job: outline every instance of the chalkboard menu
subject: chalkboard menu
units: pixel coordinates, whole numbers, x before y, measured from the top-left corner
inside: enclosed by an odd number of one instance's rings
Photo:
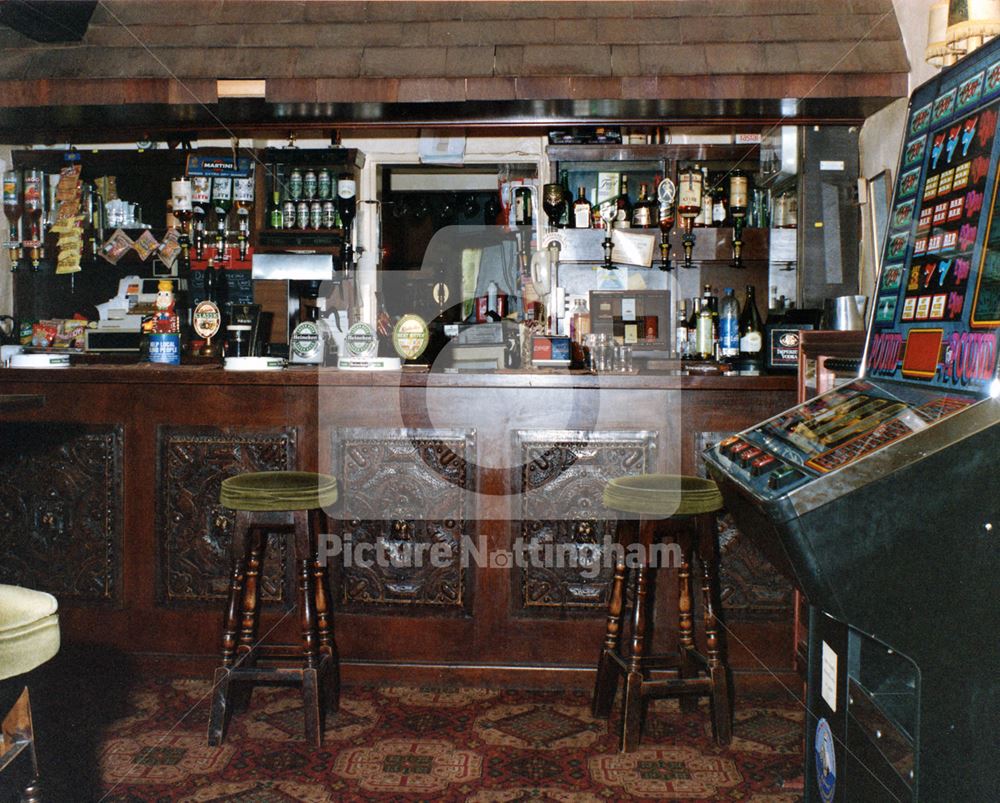
[[[950,389],[964,389],[984,394],[997,371],[997,336],[1000,325],[1000,200],[997,177],[1000,138],[997,134],[1000,111],[1000,41],[995,41],[915,90],[911,96],[875,302],[874,321],[869,333],[866,368],[868,375]]]

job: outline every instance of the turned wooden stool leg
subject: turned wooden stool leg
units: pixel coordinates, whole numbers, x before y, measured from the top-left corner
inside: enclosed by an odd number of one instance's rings
[[[214,672],[212,703],[208,731],[208,746],[217,746],[222,743],[230,712],[230,672],[236,656],[237,634],[240,621],[246,574],[247,554],[248,516],[239,511],[235,518],[231,546],[233,569],[223,627],[222,650],[222,665]]]
[[[626,570],[623,553],[617,556],[609,601],[605,640],[600,653],[594,690],[592,700],[592,715],[599,718],[609,718],[618,682],[619,669],[613,658],[619,648],[624,600],[624,594]]]
[[[691,659],[691,653],[695,648],[693,610],[693,598],[691,572],[691,541],[686,532],[678,538],[677,543],[681,551],[681,563],[678,569],[678,646],[679,657],[678,678],[690,678],[696,674],[696,669]],[[681,712],[692,713],[697,710],[698,703],[697,698],[689,695],[681,695],[679,702]]]
[[[314,557],[311,553],[311,541],[308,524],[308,511],[300,510],[294,512],[295,534],[295,554],[298,567],[298,601],[299,605],[303,668],[302,685],[306,738],[320,747],[322,739],[322,725],[319,680],[320,663],[318,645],[316,599],[314,577]]]
[[[328,521],[327,517],[321,510],[311,511],[311,538],[313,561],[313,581],[314,585],[318,643],[322,671],[326,673],[326,682],[323,688],[324,711],[336,711],[339,706],[339,659],[333,629],[329,589],[329,575],[326,557],[322,561],[318,557],[318,538]]]
[[[622,729],[620,747],[620,752],[629,752],[639,745],[643,715],[643,683],[645,679],[645,670],[643,665],[647,644],[649,568],[647,558],[649,545],[652,541],[656,523],[650,520],[641,520],[640,525],[640,542],[647,548],[639,566],[636,570],[636,580],[630,655],[625,681],[622,717]]]
[[[715,518],[711,515],[699,516],[699,557],[702,569],[702,598],[708,671],[712,681],[711,706],[712,725],[718,745],[729,745],[732,737],[731,710],[729,699],[728,666],[719,641],[714,603],[714,597],[717,592],[717,582],[715,538]]]

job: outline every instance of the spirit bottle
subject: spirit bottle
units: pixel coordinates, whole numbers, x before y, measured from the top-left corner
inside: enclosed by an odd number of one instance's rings
[[[586,198],[584,186],[578,187],[578,196],[573,205],[573,223],[575,228],[590,228],[592,221],[592,207],[590,201]]]

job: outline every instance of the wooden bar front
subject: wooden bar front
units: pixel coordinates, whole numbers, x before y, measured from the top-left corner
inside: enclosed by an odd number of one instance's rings
[[[42,395],[44,407],[3,412],[0,580],[49,590],[59,598],[65,638],[208,667],[214,659],[228,578],[231,513],[217,503],[221,479],[248,470],[316,469],[337,475],[343,494],[333,529],[365,553],[407,555],[415,544],[437,545],[445,560],[414,565],[347,565],[338,557],[333,569],[337,637],[347,679],[442,677],[565,685],[588,683],[601,640],[610,566],[511,564],[513,545],[560,545],[561,554],[593,555],[580,545],[601,544],[615,524],[600,504],[602,485],[612,477],[645,472],[701,473],[699,453],[706,443],[744,428],[795,403],[795,377],[696,377],[665,375],[355,373],[313,368],[247,373],[206,366],[76,366],[61,370],[3,370],[2,393]],[[790,678],[793,665],[792,590],[725,517],[721,529],[723,603],[737,683],[765,681],[772,671]],[[295,638],[293,567],[282,541],[274,540],[265,565],[263,631],[290,642]],[[493,566],[479,566],[462,544],[493,555]],[[662,640],[673,635],[663,616]]]

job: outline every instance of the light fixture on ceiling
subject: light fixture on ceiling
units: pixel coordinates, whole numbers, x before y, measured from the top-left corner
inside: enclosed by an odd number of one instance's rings
[[[266,79],[220,79],[217,82],[217,98],[266,98]]]
[[[950,2],[937,2],[929,9],[928,44],[925,53],[926,61],[935,66],[949,66],[959,58],[972,52],[1000,33],[1000,0],[950,0]]]
[[[956,62],[958,57],[948,48],[947,36],[949,4],[948,0],[932,4],[929,12],[928,35],[927,45],[925,51],[925,61],[935,67],[946,67]]]

